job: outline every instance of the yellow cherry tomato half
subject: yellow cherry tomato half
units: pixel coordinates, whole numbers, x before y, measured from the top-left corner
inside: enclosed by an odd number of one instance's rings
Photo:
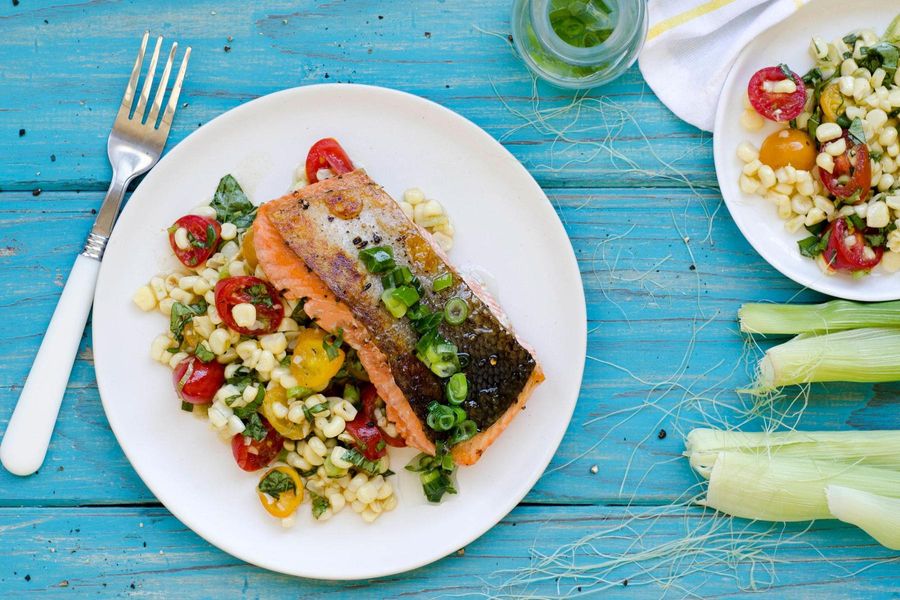
[[[840,115],[844,113],[846,108],[844,98],[840,91],[838,83],[832,83],[821,92],[819,102],[825,121],[830,122],[835,122]]]
[[[345,359],[345,353],[339,348],[333,351],[333,358],[329,357],[325,345],[326,337],[331,337],[324,331],[317,328],[300,329],[296,339],[296,343],[290,365],[291,374],[296,378],[298,385],[316,391],[320,391],[326,388],[331,380],[341,368]]]
[[[258,261],[253,241],[253,227],[251,226],[244,234],[241,243],[242,254],[251,274],[255,271]]]
[[[304,439],[306,432],[301,425],[290,421],[287,416],[279,417],[274,408],[275,404],[279,403],[287,409],[288,403],[286,391],[282,386],[274,385],[269,389],[267,389],[262,403],[261,410],[263,414],[275,430],[284,437],[289,439],[296,440]]]
[[[277,518],[285,518],[291,516],[303,500],[303,484],[299,475],[293,468],[285,466],[278,466],[266,472],[260,480],[261,482],[274,472],[279,472],[287,476],[294,484],[294,489],[281,492],[276,498],[257,489],[258,496],[263,507],[273,516]]]
[[[760,148],[759,161],[775,169],[790,165],[797,169],[810,170],[815,166],[816,152],[815,146],[807,133],[801,130],[793,129],[783,129],[770,134],[763,142]]]

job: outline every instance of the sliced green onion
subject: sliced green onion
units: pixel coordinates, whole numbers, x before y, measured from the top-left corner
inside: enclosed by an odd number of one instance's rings
[[[455,494],[456,492],[450,475],[442,469],[427,471],[420,473],[420,480],[422,484],[423,491],[428,501],[433,502],[439,502],[445,493]]]
[[[834,332],[863,327],[900,328],[900,301],[864,304],[841,300],[836,300],[825,303],[812,305],[785,305],[762,303],[745,303],[738,312],[742,332],[759,334],[789,334]]]
[[[430,368],[433,373],[439,377],[444,378],[449,377],[459,371],[459,367],[457,363],[449,361],[442,361],[440,362],[431,364]]]
[[[404,304],[408,308],[416,304],[419,299],[419,295],[414,287],[407,285],[402,285],[396,288],[391,291],[392,296]]]
[[[454,411],[455,419],[455,424],[458,425],[467,419],[467,414],[465,410],[459,407],[450,407]]]
[[[407,305],[393,295],[394,289],[387,289],[381,294],[381,299],[388,311],[396,318],[401,318],[407,313]]]
[[[385,289],[389,288],[398,287],[402,285],[409,284],[414,280],[414,276],[408,267],[404,266],[395,268],[382,277],[381,281]]]
[[[454,297],[445,304],[444,311],[446,321],[453,325],[458,325],[465,321],[469,311],[468,304],[462,298]]]
[[[477,426],[475,422],[471,420],[464,420],[455,427],[448,441],[448,443],[452,446],[472,438],[477,434]]]
[[[900,329],[863,328],[819,336],[803,335],[768,350],[760,362],[756,393],[786,386],[814,382],[844,381],[851,382],[884,382],[900,380]]]
[[[435,431],[448,431],[456,425],[457,420],[457,416],[454,409],[448,406],[440,404],[436,402],[432,402],[428,407],[428,412],[426,420],[428,426]]]
[[[413,324],[414,329],[420,336],[434,330],[440,325],[443,320],[443,313],[433,313],[429,312],[425,317],[415,320]]]
[[[375,274],[379,274],[384,273],[394,268],[393,249],[388,246],[375,246],[363,250],[359,252],[359,257],[369,272]]]
[[[454,405],[459,405],[465,400],[468,394],[468,383],[466,375],[463,373],[455,373],[450,377],[446,387],[446,393],[448,401]]]
[[[313,392],[311,389],[303,386],[297,386],[286,389],[286,395],[287,399],[293,399],[299,397],[306,397],[310,396]]]
[[[453,285],[453,277],[452,273],[444,273],[435,278],[432,283],[433,290],[437,292],[441,291]]]

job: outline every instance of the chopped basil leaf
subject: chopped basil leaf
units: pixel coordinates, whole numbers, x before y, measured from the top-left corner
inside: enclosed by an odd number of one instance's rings
[[[817,235],[821,233],[827,226],[829,224],[825,221],[812,225],[806,226],[804,228],[812,234]]]
[[[820,69],[816,67],[807,72],[802,78],[803,82],[807,85],[815,87],[823,78],[822,73]]]
[[[379,473],[380,461],[372,461],[367,459],[357,450],[353,448],[349,448],[343,455],[343,459],[351,463],[360,470],[369,475],[374,476]]]
[[[188,402],[182,401],[181,405],[181,409],[184,411],[189,412],[193,412],[193,409],[194,405]]]
[[[807,125],[807,129],[809,134],[811,138],[815,138],[817,128],[821,123],[821,115],[820,108],[817,107],[813,113],[808,120]]]
[[[166,348],[166,350],[168,353],[175,354],[179,352],[180,351],[179,347],[168,347],[170,348]]]
[[[265,285],[257,283],[244,290],[249,296],[249,300],[252,304],[265,306],[270,308],[273,306],[273,302]]]
[[[195,351],[195,355],[201,362],[207,363],[215,359],[215,354],[208,349],[203,342],[196,347]]]
[[[898,61],[900,61],[900,49],[898,46],[888,42],[881,42],[873,46],[860,48],[861,57],[857,62],[859,67],[867,68],[871,73],[880,67],[886,72],[885,81],[892,81],[898,68]]]
[[[251,203],[234,177],[229,174],[223,177],[220,181],[211,204],[216,211],[217,218],[221,223],[231,222],[240,230],[246,230],[253,223],[258,209]]]
[[[279,470],[273,470],[260,481],[258,488],[259,491],[268,495],[277,500],[282,493],[293,491],[296,493],[296,485],[293,479],[288,475]]]
[[[265,397],[265,389],[262,385],[258,385],[257,389],[257,393],[253,400],[244,406],[240,406],[232,407],[234,414],[241,419],[246,419],[257,413]]]
[[[883,152],[875,151],[870,151],[870,159],[874,162],[880,162],[883,156]]]
[[[185,326],[190,323],[193,317],[204,314],[207,309],[207,304],[205,300],[201,299],[196,303],[187,305],[177,302],[173,304],[170,315],[170,329],[176,341],[180,344],[184,340],[183,331]]]
[[[786,78],[792,80],[794,79],[794,74],[786,64],[782,63],[778,65],[778,66]]]
[[[865,234],[864,237],[869,246],[873,248],[881,247],[885,244],[886,240],[886,236],[884,232],[880,231],[877,233],[869,234]]]
[[[257,441],[261,441],[265,439],[268,433],[257,412],[253,412],[245,419],[245,428],[243,435],[250,437]]]
[[[329,500],[310,491],[309,493],[312,501],[312,514],[315,519],[319,519],[331,506]]]
[[[803,239],[798,242],[799,250],[802,255],[811,258],[815,258],[821,254],[827,248],[831,233],[830,231],[827,231],[821,238],[815,235]]]
[[[847,220],[852,226],[856,230],[863,231],[866,227],[865,222],[856,214],[854,213],[847,216]]]
[[[330,361],[334,360],[338,357],[340,348],[343,342],[343,328],[338,327],[335,334],[326,336],[322,345]]]
[[[298,323],[298,324],[303,325],[309,322],[309,318],[304,311],[305,299],[300,299],[297,304],[291,313],[290,317]]]
[[[857,33],[850,33],[842,38],[843,42],[852,49],[857,41],[862,37]]]
[[[864,144],[867,142],[861,119],[857,117],[850,123],[848,131],[850,137],[859,144]]]
[[[284,358],[283,358],[279,361],[279,365],[286,368],[290,366],[292,358],[290,354],[286,354]]]

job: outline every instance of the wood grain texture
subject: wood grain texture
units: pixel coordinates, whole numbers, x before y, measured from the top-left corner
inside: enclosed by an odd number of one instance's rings
[[[234,105],[285,87],[339,81],[384,85],[423,95],[465,115],[502,141],[544,185],[570,236],[583,275],[588,306],[589,351],[579,406],[556,458],[521,507],[464,553],[403,576],[354,585],[301,581],[249,567],[207,545],[159,506],[124,458],[103,416],[93,373],[90,332],[86,332],[46,463],[39,475],[22,480],[0,472],[0,566],[0,594],[11,598],[29,593],[128,594],[172,598],[202,590],[210,595],[342,597],[351,594],[380,597],[474,596],[495,591],[497,569],[528,566],[530,547],[546,552],[625,517],[625,504],[654,507],[670,503],[696,481],[680,456],[684,431],[740,404],[733,390],[748,383],[753,354],[736,330],[735,313],[742,301],[818,300],[771,269],[740,236],[716,192],[710,137],[675,119],[649,91],[636,68],[598,92],[574,122],[571,111],[552,120],[552,129],[566,128],[577,146],[525,120],[534,116],[531,79],[507,47],[509,0],[476,3],[267,0],[255,3],[183,2],[28,1],[0,6],[0,308],[0,431],[4,428],[75,255],[80,248],[109,177],[104,141],[141,33],[145,28],[194,47],[191,69],[169,146]],[[897,597],[900,562],[872,563],[892,556],[855,529],[823,522],[780,551],[770,598]],[[808,428],[900,428],[897,384],[867,385],[835,384],[817,387],[801,424]],[[707,598],[740,595],[742,567],[735,571],[693,575],[667,593],[676,598],[692,592]],[[674,541],[705,522],[695,510],[685,520],[663,519],[645,532],[645,542]],[[615,597],[660,597],[661,587],[640,585],[641,575],[626,568],[615,575],[633,584],[608,590]],[[573,94],[538,85],[542,108],[567,106]],[[527,591],[546,597],[573,590],[547,582]],[[624,542],[609,537],[602,549],[620,551]]]

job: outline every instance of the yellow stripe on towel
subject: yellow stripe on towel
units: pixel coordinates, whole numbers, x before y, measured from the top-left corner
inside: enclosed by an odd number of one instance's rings
[[[735,0],[711,0],[689,10],[662,21],[650,28],[647,39],[648,41],[669,30],[718,9],[731,4]]]

